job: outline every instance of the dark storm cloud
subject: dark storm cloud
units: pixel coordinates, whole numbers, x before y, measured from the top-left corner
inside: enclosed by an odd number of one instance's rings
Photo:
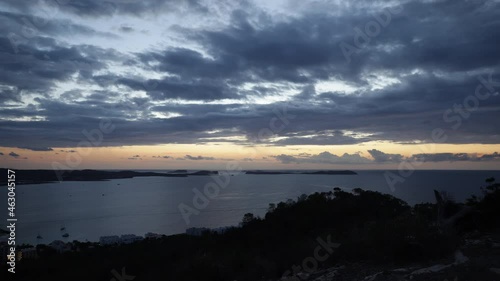
[[[450,161],[448,162],[457,161],[467,161],[471,160],[471,158],[468,154],[464,153],[439,153],[435,154],[417,154],[412,157],[415,161],[430,162],[435,162]]]
[[[47,13],[51,13],[57,14],[61,12],[65,12],[75,14],[79,16],[94,17],[101,17],[110,16],[118,14],[125,14],[139,16],[149,14],[156,14],[160,12],[168,12],[177,11],[181,8],[190,8],[200,12],[206,12],[208,9],[196,0],[180,0],[176,1],[166,0],[147,0],[143,1],[129,0],[49,0],[45,1],[37,0],[32,1],[4,0],[5,4],[19,11],[35,11],[40,8]]]
[[[207,11],[207,8],[202,5],[196,0],[180,0],[176,1],[166,0],[148,0],[144,1],[126,0],[107,0],[103,1],[97,0],[87,0],[83,1],[71,0],[65,0],[65,4],[60,6],[61,10],[81,15],[93,17],[106,16],[117,14],[126,14],[138,16],[148,14],[155,14],[161,12],[172,12],[173,10],[177,11],[182,7],[186,7],[201,12]]]
[[[0,104],[3,104],[10,101],[11,102],[18,103],[21,101],[20,98],[19,93],[17,90],[17,89],[6,86],[0,86]]]
[[[300,133],[295,132],[282,135],[287,137],[286,138],[272,143],[275,145],[340,145],[355,144],[365,142],[370,139],[366,137],[357,137],[351,136],[340,131],[334,133],[330,133],[322,131],[305,131]]]
[[[169,156],[152,156],[152,158],[159,158],[166,159],[170,159],[173,157]]]
[[[0,89],[2,93],[2,97],[0,101],[6,101],[8,100],[20,102],[19,97],[24,94],[37,93],[48,96],[56,82],[68,81],[73,79],[73,75],[77,74],[80,80],[85,80],[86,73],[91,73],[105,67],[105,61],[116,58],[116,54],[110,51],[91,46],[68,46],[60,45],[54,39],[43,37],[32,38],[25,44],[21,44],[17,45],[17,54],[14,50],[8,38],[0,37],[0,59],[2,63],[2,67],[0,70],[0,83],[9,87],[5,90],[5,86]]]
[[[370,9],[347,10],[336,16],[328,15],[326,9],[297,11],[298,16],[275,20],[269,13],[247,3],[247,8],[234,10],[229,24],[212,28],[170,27],[193,45],[202,46],[196,50],[185,47],[161,47],[128,55],[93,45],[70,44],[55,38],[67,36],[107,36],[88,27],[55,17],[46,22],[33,36],[16,44],[17,52],[8,36],[10,32],[21,35],[26,26],[23,18],[35,19],[23,14],[34,10],[41,1],[28,5],[23,1],[3,1],[11,9],[0,13],[0,105],[0,146],[31,147],[37,142],[37,149],[52,147],[73,147],[84,138],[82,131],[96,129],[100,118],[110,118],[117,128],[113,133],[104,136],[102,144],[111,146],[179,143],[224,142],[226,137],[245,136],[248,141],[229,141],[248,145],[256,141],[270,145],[345,145],[376,141],[407,143],[430,142],[433,129],[442,128],[446,134],[445,143],[500,143],[498,116],[500,109],[500,97],[492,95],[487,100],[479,100],[479,108],[465,117],[453,111],[445,120],[444,113],[467,100],[481,83],[477,77],[493,73],[493,81],[500,81],[500,54],[497,50],[500,38],[499,5],[490,5],[486,10],[480,1],[406,1],[401,13],[393,14],[389,24],[351,55],[349,63],[339,47],[341,43],[355,45],[356,27],[361,28],[385,12],[369,3]],[[58,12],[83,17],[160,14],[175,3],[167,1],[117,1],[74,1],[56,3]],[[366,160],[358,155],[336,155],[326,153],[312,157],[292,155],[274,156],[281,161],[296,162],[332,163]],[[60,97],[54,98],[55,87],[62,82],[91,83],[102,88],[98,90],[65,89]],[[314,84],[327,79],[335,79],[354,88],[352,93],[347,94],[338,89],[320,91]],[[423,156],[428,161],[478,161],[471,155],[444,154]],[[111,63],[155,72],[158,76],[116,73],[110,68]],[[368,152],[376,162],[398,162],[402,156],[372,150]],[[182,4],[192,12],[210,16],[210,7],[198,1],[187,1]],[[230,104],[187,104],[186,101],[218,102],[223,99],[239,100]],[[399,82],[373,89],[373,82],[383,83],[388,76]],[[265,101],[269,95],[284,95],[287,103]],[[278,131],[275,127],[286,115],[294,115]],[[272,135],[259,137],[260,131],[272,128]],[[181,115],[166,119],[157,117],[164,113]],[[129,95],[130,90],[145,92],[146,96]],[[284,91],[299,88],[299,94],[292,96]],[[497,155],[482,155],[482,160],[497,159]],[[254,100],[264,101],[271,104],[256,104]],[[131,31],[123,25],[121,31]],[[37,98],[26,99],[30,94]]]
[[[28,150],[37,151],[53,151],[53,149],[49,147],[41,147],[31,146],[29,147],[17,147],[19,148]]]
[[[119,37],[111,33],[106,33],[97,31],[87,26],[76,24],[68,20],[40,17],[22,13],[25,12],[17,13],[0,11],[0,21],[3,23],[0,26],[0,31],[4,32],[14,39],[27,41],[31,38],[37,36],[58,36],[72,34],[72,35],[87,36],[96,36],[105,37],[109,39],[115,39]]]
[[[73,81],[86,81],[92,72],[106,68],[106,62],[114,60],[123,60],[123,56],[114,50],[100,48],[96,46],[67,44],[55,39],[60,36],[102,36],[113,39],[113,35],[96,31],[88,27],[72,23],[68,20],[62,20],[55,18],[47,19],[19,13],[0,11],[0,65],[0,105],[9,102],[20,103],[23,96],[37,94],[51,97],[51,93],[58,82]],[[77,78],[73,78],[76,73]]]
[[[238,67],[240,72],[249,72],[264,80],[273,81],[285,80],[291,82],[304,83],[312,80],[300,73],[300,68],[310,71],[315,78],[326,77],[330,63],[335,61],[340,62],[341,56],[336,51],[336,47],[328,37],[334,35],[334,30],[330,27],[325,29],[330,24],[318,21],[323,29],[317,38],[313,36],[317,32],[307,19],[293,22],[293,24],[287,23],[278,24],[264,29],[256,30],[246,22],[245,14],[241,12],[235,14],[235,25],[223,31],[216,32],[208,31],[200,34],[201,40],[207,44],[213,54],[218,58],[220,63],[227,61],[231,62],[231,68]]]
[[[168,78],[161,80],[156,80],[152,79],[140,81],[124,78],[116,82],[125,85],[134,90],[147,90],[149,95],[153,100],[172,99],[201,100],[214,100],[228,98],[235,98],[239,96],[233,91],[229,87],[224,81],[214,80],[192,80],[187,77],[185,79],[175,78]]]

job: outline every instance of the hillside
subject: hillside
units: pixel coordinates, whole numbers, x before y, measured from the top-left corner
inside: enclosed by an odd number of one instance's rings
[[[494,270],[500,267],[500,257],[498,248],[500,204],[500,185],[490,181],[482,198],[472,198],[464,203],[456,203],[439,195],[439,204],[423,204],[412,206],[390,195],[357,189],[350,193],[337,188],[329,192],[301,196],[295,200],[270,205],[267,214],[262,219],[251,214],[245,214],[240,227],[230,229],[222,234],[209,231],[200,236],[176,235],[154,240],[149,239],[129,245],[102,247],[92,243],[74,243],[77,252],[58,254],[43,246],[38,246],[39,259],[20,262],[17,276],[25,280],[99,280],[110,280],[113,276],[110,271],[125,268],[128,275],[136,276],[136,280],[220,280],[278,280],[284,276],[291,280],[364,280],[427,280],[454,280],[454,275],[477,276],[476,280],[493,280],[498,277]],[[448,225],[450,218],[454,218],[465,208],[472,210]],[[443,220],[436,221],[438,212]]]

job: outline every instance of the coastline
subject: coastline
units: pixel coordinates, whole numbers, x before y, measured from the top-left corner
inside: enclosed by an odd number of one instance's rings
[[[188,172],[184,170],[179,170],[167,173],[153,172],[141,172],[129,170],[117,171],[93,170],[16,170],[17,176],[17,185],[36,184],[51,183],[63,181],[106,181],[114,179],[124,179],[138,177],[179,177],[202,176],[214,176],[222,174],[218,171],[202,170],[194,172]],[[287,171],[263,171],[257,170],[255,171],[241,171],[244,173],[250,175],[303,174],[301,175],[356,175],[356,172],[347,170],[341,171],[330,170],[310,171],[295,172]],[[4,178],[0,178],[0,186],[6,186],[8,181]],[[7,169],[0,168],[0,173],[6,173]]]

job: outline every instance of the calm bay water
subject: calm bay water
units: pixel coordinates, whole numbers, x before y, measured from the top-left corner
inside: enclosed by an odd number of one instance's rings
[[[433,189],[448,191],[458,201],[462,201],[474,194],[480,194],[480,187],[485,185],[484,180],[489,177],[500,179],[500,171],[417,171],[392,191],[384,178],[384,171],[357,171],[358,175],[238,175],[231,177],[229,185],[215,198],[210,200],[209,205],[197,215],[190,216],[190,223],[186,224],[179,211],[178,204],[183,203],[193,207],[194,188],[203,191],[203,187],[214,180],[208,176],[180,178],[148,177],[97,182],[70,182],[17,186],[16,207],[18,222],[16,231],[18,243],[49,243],[54,240],[73,241],[98,241],[99,236],[129,234],[143,235],[147,232],[166,234],[184,233],[188,227],[216,227],[236,225],[240,222],[244,214],[249,212],[263,216],[269,204],[296,198],[301,195],[330,190],[337,186],[348,190],[356,187],[391,194],[411,204],[423,202],[433,202]],[[0,206],[6,206],[7,198],[7,188],[0,187]],[[7,222],[7,207],[0,212],[0,221]],[[67,239],[61,236],[66,232],[71,235]],[[39,233],[44,239],[35,238]],[[64,226],[64,233],[59,229]]]

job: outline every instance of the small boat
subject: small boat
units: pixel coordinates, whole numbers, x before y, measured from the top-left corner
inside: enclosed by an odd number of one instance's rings
[[[63,227],[60,228],[60,231],[63,231],[67,229],[63,226]]]
[[[43,239],[43,238],[39,233],[37,236],[37,239]]]
[[[69,235],[70,234],[66,233],[61,236],[65,238],[69,237]]]

